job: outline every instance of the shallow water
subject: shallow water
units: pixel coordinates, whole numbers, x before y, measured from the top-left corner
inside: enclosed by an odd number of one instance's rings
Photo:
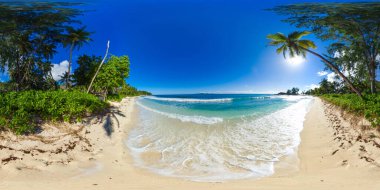
[[[195,181],[220,181],[236,179],[265,177],[274,173],[274,165],[285,156],[293,154],[300,141],[299,133],[302,129],[305,114],[311,101],[311,97],[301,96],[246,95],[222,95],[198,94],[196,95],[181,95],[144,97],[137,100],[138,110],[138,119],[127,140],[127,144],[131,151],[136,165],[163,175],[180,177]]]

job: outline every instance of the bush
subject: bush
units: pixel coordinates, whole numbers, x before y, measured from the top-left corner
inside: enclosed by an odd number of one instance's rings
[[[364,98],[362,99],[355,94],[326,94],[321,96],[322,98],[323,99],[331,103],[341,107],[341,108],[356,114],[362,115],[363,116],[371,122],[373,126],[378,127],[380,127],[380,94],[374,94],[364,95]]]
[[[33,132],[39,120],[50,121],[63,121],[68,122],[79,121],[88,114],[92,114],[104,110],[108,105],[108,104],[99,100],[96,96],[77,91],[65,91],[60,90],[56,91],[31,91],[15,92],[1,93],[0,102],[0,128],[9,129],[17,134],[21,134]]]
[[[134,87],[130,86],[127,84],[123,84],[122,87],[118,88],[116,92],[117,93],[111,94],[110,93],[107,97],[108,100],[116,101],[120,101],[124,98],[127,97],[139,96],[144,95],[151,95],[151,93],[146,91],[140,91],[138,90]]]

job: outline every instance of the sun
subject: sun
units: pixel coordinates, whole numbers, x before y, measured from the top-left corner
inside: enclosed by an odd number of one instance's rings
[[[298,65],[304,62],[305,62],[305,58],[301,56],[295,56],[293,57],[288,58],[284,61],[286,61],[286,63],[293,65]]]

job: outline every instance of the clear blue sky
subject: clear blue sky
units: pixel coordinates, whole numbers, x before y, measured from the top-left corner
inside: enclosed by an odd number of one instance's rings
[[[156,94],[214,92],[252,92],[257,93],[282,91],[294,86],[304,89],[309,85],[316,84],[322,79],[316,72],[323,70],[324,65],[318,60],[309,55],[305,62],[297,66],[287,64],[281,55],[276,55],[274,47],[267,47],[266,34],[280,32],[287,33],[297,29],[279,20],[284,19],[274,13],[263,10],[282,4],[298,3],[307,1],[294,1],[268,0],[264,1],[234,0],[227,1],[215,0],[157,0],[153,1],[141,0],[84,0],[87,4],[81,8],[90,11],[80,18],[90,31],[95,32],[92,36],[93,42],[85,46],[79,51],[74,52],[74,60],[83,53],[103,56],[107,39],[111,41],[110,53],[114,55],[129,55],[131,63],[131,71],[128,83],[140,89],[150,91]],[[68,59],[68,50],[60,49],[54,60],[55,64]],[[311,36],[309,38],[316,41],[318,46],[317,52],[323,53],[326,45]]]

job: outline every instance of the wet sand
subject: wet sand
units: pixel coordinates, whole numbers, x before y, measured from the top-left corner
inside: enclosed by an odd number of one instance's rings
[[[352,123],[342,118],[342,112],[316,98],[305,118],[304,128],[301,134],[301,143],[298,150],[298,171],[278,171],[272,176],[259,179],[236,180],[217,183],[194,182],[176,178],[160,176],[134,166],[133,161],[124,142],[130,130],[134,126],[136,115],[134,108],[134,99],[126,99],[119,103],[115,103],[115,110],[109,115],[83,129],[77,126],[77,132],[72,132],[70,137],[54,139],[45,144],[35,139],[27,139],[21,143],[19,138],[2,134],[0,140],[0,160],[0,189],[39,189],[97,189],[171,189],[191,190],[196,189],[286,189],[365,189],[370,190],[380,189],[380,138],[372,136],[379,134],[370,130],[363,130]],[[52,149],[44,152],[36,149],[36,145],[41,149]],[[29,150],[28,154],[21,150]],[[52,133],[44,135],[51,137]],[[345,119],[349,115],[343,114]],[[38,141],[37,145],[34,141]],[[89,146],[85,141],[89,142]]]

